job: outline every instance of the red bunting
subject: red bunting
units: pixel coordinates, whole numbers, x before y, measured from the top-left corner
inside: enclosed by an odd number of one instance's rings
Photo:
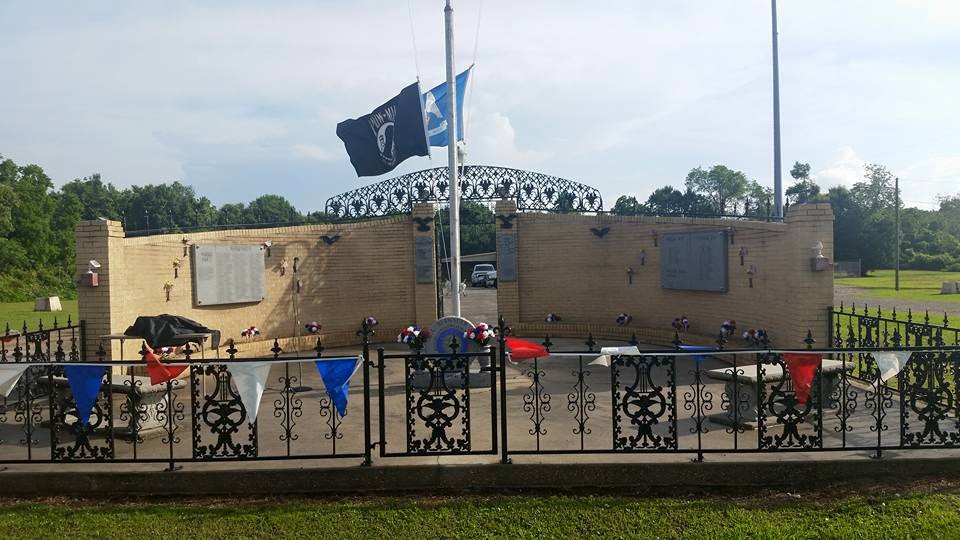
[[[147,364],[147,369],[151,384],[160,384],[169,381],[178,377],[188,366],[174,366],[163,364],[152,350],[148,346],[144,345],[144,349],[146,353],[144,357]]]
[[[804,407],[809,397],[814,376],[821,362],[822,354],[818,353],[784,353],[783,355],[798,403],[798,407]]]
[[[504,340],[514,362],[519,361],[549,356],[549,351],[542,346],[534,343],[509,337]]]

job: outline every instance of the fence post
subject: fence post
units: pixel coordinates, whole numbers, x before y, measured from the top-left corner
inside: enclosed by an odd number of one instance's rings
[[[506,372],[507,354],[505,341],[507,330],[503,317],[501,316],[498,321],[498,326],[500,330],[498,334],[499,346],[499,352],[500,404],[500,436],[501,440],[500,445],[501,464],[510,464],[512,462],[508,454],[508,434],[506,381]]]
[[[833,306],[827,306],[827,331],[826,335],[828,336],[827,347],[832,347],[835,345],[834,340],[835,338],[833,325],[834,321],[834,310]]]
[[[362,362],[363,372],[364,432],[364,457],[361,466],[370,466],[372,463],[371,450],[372,446],[371,441],[370,387],[370,366],[371,362],[369,352],[369,340],[370,328],[365,318],[358,333],[362,338],[362,350],[363,358]],[[383,422],[382,417],[379,421]]]
[[[86,349],[87,342],[86,335],[86,320],[81,319],[79,323],[80,327],[80,342],[81,360],[85,361],[87,356]]]

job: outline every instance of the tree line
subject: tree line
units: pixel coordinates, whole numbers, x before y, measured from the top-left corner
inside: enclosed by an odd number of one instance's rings
[[[74,230],[78,221],[102,218],[123,222],[126,231],[148,230],[174,232],[197,227],[227,226],[243,224],[304,223],[324,221],[326,216],[321,212],[303,214],[281,195],[263,195],[247,204],[233,203],[217,207],[206,197],[197,195],[192,187],[177,182],[119,189],[103,180],[98,174],[72,180],[56,190],[50,177],[37,164],[21,165],[0,156],[0,302],[27,301],[39,296],[54,294],[67,298],[76,297],[76,285],[73,281],[75,265]]]
[[[896,207],[898,198],[893,174],[881,164],[866,164],[863,180],[849,188],[841,186],[831,187],[825,194],[810,175],[811,165],[797,161],[789,173],[795,182],[785,190],[786,205],[813,202],[830,202],[834,213],[834,260],[860,260],[862,275],[874,269],[893,267],[896,255]],[[621,215],[670,215],[701,216],[734,215],[764,217],[772,215],[772,191],[747,178],[745,174],[717,164],[709,169],[695,168],[686,177],[683,191],[669,185],[655,190],[643,204],[633,196],[621,196],[610,212]],[[905,208],[900,197],[901,243],[901,268],[912,269],[960,271],[960,195],[941,197],[937,210]]]

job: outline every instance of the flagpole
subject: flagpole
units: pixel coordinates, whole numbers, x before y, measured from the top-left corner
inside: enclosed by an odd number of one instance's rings
[[[451,0],[446,0],[445,12],[445,26],[447,93],[448,104],[447,109],[448,163],[449,170],[448,174],[450,194],[449,198],[451,267],[450,272],[453,316],[459,317],[461,313],[460,298],[460,245],[459,200],[459,184],[457,172],[457,131],[456,81],[454,61],[453,9],[451,5]]]
[[[777,0],[771,0],[772,20],[772,45],[773,67],[773,96],[774,130],[774,187],[775,217],[783,218],[781,163],[779,82],[778,42],[777,21]]]

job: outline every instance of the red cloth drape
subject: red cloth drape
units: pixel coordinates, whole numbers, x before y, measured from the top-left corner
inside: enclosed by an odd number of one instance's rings
[[[549,356],[549,351],[542,346],[534,343],[514,338],[508,337],[505,340],[506,346],[511,355],[513,362]]]
[[[813,379],[817,369],[820,365],[822,357],[821,353],[784,353],[783,357],[787,367],[788,372],[793,384],[793,388],[800,407],[805,406],[810,394]]]

